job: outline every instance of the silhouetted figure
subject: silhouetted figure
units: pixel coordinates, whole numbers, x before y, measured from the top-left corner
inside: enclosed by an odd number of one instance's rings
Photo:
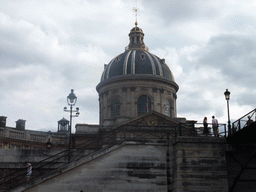
[[[207,117],[204,117],[203,123],[204,127],[203,134],[205,134],[207,136],[209,133],[207,119]]]
[[[217,137],[219,136],[218,131],[218,120],[214,118],[216,117],[214,116],[212,116],[212,125],[214,136]]]
[[[247,126],[250,126],[253,122],[253,121],[249,115],[248,117]]]

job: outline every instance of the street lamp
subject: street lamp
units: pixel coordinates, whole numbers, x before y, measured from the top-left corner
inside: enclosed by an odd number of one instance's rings
[[[229,107],[230,93],[227,88],[226,91],[224,93],[225,97],[227,101],[227,105],[228,117],[228,134],[230,137],[231,133],[231,127],[230,120]]]
[[[67,96],[67,102],[70,107],[70,110],[67,109],[67,107],[64,107],[64,111],[66,112],[70,112],[70,118],[69,133],[69,151],[72,147],[71,133],[72,125],[72,117],[78,117],[80,113],[79,114],[79,109],[77,106],[75,111],[74,109],[73,111],[73,106],[76,104],[77,98],[75,94],[74,95],[74,91],[75,90],[71,89],[71,93]],[[74,116],[73,113],[76,113]]]

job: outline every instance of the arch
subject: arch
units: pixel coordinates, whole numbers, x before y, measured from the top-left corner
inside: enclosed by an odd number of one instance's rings
[[[118,99],[113,99],[111,102],[111,117],[116,117],[120,116],[120,100]]]
[[[149,96],[147,95],[142,95],[138,98],[137,103],[137,108],[138,116],[142,115],[150,111],[151,111],[151,100]]]

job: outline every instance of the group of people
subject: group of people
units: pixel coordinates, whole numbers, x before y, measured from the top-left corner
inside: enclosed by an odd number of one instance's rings
[[[214,117],[216,116],[212,116],[212,127],[214,136],[217,137],[219,136],[218,124],[218,120]],[[203,123],[204,127],[203,134],[205,134],[207,136],[209,133],[208,126],[207,117],[204,117]]]

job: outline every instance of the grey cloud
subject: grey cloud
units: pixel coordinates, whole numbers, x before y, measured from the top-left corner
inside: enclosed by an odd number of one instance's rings
[[[252,15],[244,13],[245,14],[238,14],[234,13],[230,15],[229,15],[220,22],[220,24],[223,28],[223,29],[227,30],[242,31],[251,27],[255,28],[256,24],[254,17]]]
[[[149,12],[153,13],[157,12],[156,16],[157,15],[161,15],[161,19],[165,21],[165,23],[171,24],[181,22],[188,22],[194,20],[198,18],[210,19],[214,17],[218,14],[219,10],[217,9],[218,7],[218,0],[213,3],[199,0],[189,1],[191,0],[177,1],[169,1],[167,2],[162,0],[158,1],[150,0],[152,1],[146,1],[149,3],[144,3],[144,1],[141,2],[141,4],[150,10]]]
[[[256,58],[256,38],[251,35],[230,35],[221,35],[212,37],[206,45],[198,48],[185,54],[180,57],[180,63],[185,73],[189,73],[194,70],[198,70],[203,67],[209,67],[209,71],[212,68],[220,70],[222,76],[226,78],[230,83],[236,82],[238,84],[245,84],[248,86],[250,86],[249,82],[255,80],[256,82],[256,77],[253,75],[256,71],[254,65]],[[191,60],[188,58],[190,57],[194,58]]]
[[[199,65],[207,65],[216,68],[221,69],[222,73],[229,78],[230,78],[230,82],[234,82],[249,85],[249,81],[256,80],[254,75],[256,71],[254,65],[256,58],[256,46],[255,37],[250,36],[234,35],[223,35],[216,37],[212,38],[209,42],[204,48],[205,54],[200,53],[199,58]]]
[[[5,104],[0,110],[0,114],[9,116],[13,123],[19,118],[23,118],[27,120],[28,129],[33,127],[57,130],[57,121],[63,117],[68,118],[69,114],[63,112],[63,108],[66,104],[66,97],[73,87],[78,97],[78,105],[81,110],[80,118],[75,118],[74,123],[98,123],[98,98],[95,86],[99,83],[104,63],[108,63],[115,56],[123,52],[129,41],[128,33],[134,25],[134,18],[132,14],[132,8],[136,4],[128,1],[99,1],[90,2],[86,1],[64,3],[60,1],[47,2],[33,1],[29,2],[25,1],[5,1],[1,2],[0,31],[0,85],[1,91],[0,96]],[[201,96],[203,91],[215,92],[220,94],[222,99],[225,88],[235,89],[243,88],[251,93],[241,93],[231,99],[239,105],[255,105],[254,94],[255,70],[254,63],[256,53],[254,31],[255,22],[251,16],[253,12],[245,12],[250,2],[237,2],[232,4],[230,0],[224,1],[187,0],[181,1],[148,1],[142,0],[138,2],[139,14],[139,25],[145,33],[145,44],[152,50],[162,49],[164,54],[158,57],[166,57],[168,64],[177,71],[174,75],[180,87],[177,103],[178,114],[185,114],[187,118],[194,117],[201,121],[205,114],[214,112],[217,117],[221,117],[226,106],[215,106]],[[15,70],[33,65],[32,69],[7,76],[2,75],[5,70]],[[23,94],[28,93],[36,97],[26,98],[20,98],[14,95],[21,90]],[[208,78],[201,78],[203,71],[209,72]],[[219,96],[214,96],[214,102],[219,102]],[[164,51],[171,47],[175,52]],[[210,33],[202,38],[205,31]],[[8,22],[4,24],[3,17]],[[239,9],[239,14],[234,12]],[[206,24],[201,25],[201,21]],[[39,78],[39,82],[35,82]]]
[[[203,100],[202,98],[202,94],[200,92],[188,90],[184,91],[185,89],[184,87],[183,90],[180,96],[178,94],[178,98],[177,100],[179,103],[178,107],[179,109],[179,113],[188,113],[186,112],[193,113],[207,113],[207,110],[209,110],[209,104],[208,102]],[[182,87],[181,88],[182,90]]]
[[[92,96],[84,96],[80,99],[79,100],[79,105],[82,106],[83,106],[84,110],[88,111],[97,115],[98,117],[98,112],[94,112],[97,111],[99,108],[99,102],[97,96],[97,94],[96,94]]]
[[[233,100],[236,102],[240,105],[250,105],[255,107],[256,109],[256,102],[255,91],[255,87],[254,89],[248,88],[247,91],[238,95],[235,96],[237,97]],[[253,82],[250,83],[254,84]],[[251,85],[254,87],[256,86]]]
[[[188,120],[189,119],[193,118],[198,117],[202,119],[194,119],[196,120],[201,121],[204,119],[202,118],[208,115],[206,114],[214,115],[217,117],[221,117],[224,115],[223,110],[223,108],[215,107],[217,106],[212,105],[212,103],[208,101],[203,99],[200,94],[196,93],[184,93],[184,91],[179,99],[178,97],[178,112],[181,116],[185,116]]]

